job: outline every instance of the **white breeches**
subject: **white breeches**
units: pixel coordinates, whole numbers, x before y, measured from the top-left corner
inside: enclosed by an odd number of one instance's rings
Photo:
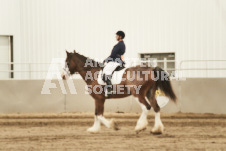
[[[118,62],[108,62],[110,63],[106,63],[104,69],[103,70],[103,74],[107,75],[111,75],[116,68],[120,65]]]

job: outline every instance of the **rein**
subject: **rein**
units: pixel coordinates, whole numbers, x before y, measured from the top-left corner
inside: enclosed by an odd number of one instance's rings
[[[67,63],[66,61],[65,63],[65,67],[63,69],[65,74],[69,77],[71,76]],[[82,69],[76,71],[75,74],[79,74],[80,71],[90,71],[90,69],[94,68],[90,66],[89,67],[85,67]],[[73,59],[72,61],[75,63]],[[100,68],[102,69],[101,66]]]

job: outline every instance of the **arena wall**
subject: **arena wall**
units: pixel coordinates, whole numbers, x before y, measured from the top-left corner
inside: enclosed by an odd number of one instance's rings
[[[65,81],[64,82],[67,94],[63,94],[58,80],[52,80],[52,83],[55,83],[57,88],[51,88],[50,90],[51,94],[41,94],[42,89],[45,81],[43,80],[0,80],[0,113],[13,113],[46,112],[52,112],[56,113],[65,112],[94,112],[94,103],[93,99],[89,95],[85,94],[85,82],[77,78],[74,82],[77,94],[71,94]],[[226,114],[225,105],[226,107],[226,100],[225,102],[226,95],[225,91],[226,79],[224,78],[190,78],[183,81],[172,81],[173,87],[178,97],[177,105],[170,103],[162,109],[162,112],[170,113],[177,112],[208,113]],[[107,100],[105,106],[105,111],[114,112],[140,112],[140,108],[132,96],[125,98],[121,99],[117,99]]]
[[[125,31],[126,35],[125,41],[126,47],[125,59],[139,57],[139,53],[163,53],[174,52],[176,62],[175,67],[179,69],[179,61],[184,60],[225,60],[226,34],[225,18],[226,4],[226,0],[169,0],[142,0],[144,1],[136,0],[118,0],[110,1],[100,0],[96,1],[88,0],[57,0],[38,0],[34,1],[30,0],[0,0],[0,35],[12,35],[14,38],[14,62],[21,63],[41,63],[45,62],[50,63],[53,58],[65,58],[65,48],[69,51],[75,50],[88,57],[102,60],[109,56],[112,47],[116,44],[115,37],[115,32],[119,30]],[[226,64],[225,61],[207,62],[194,62],[189,62],[183,63],[183,68],[224,68]],[[203,72],[195,70],[188,71],[189,77],[225,77],[226,72],[221,70]],[[29,78],[29,74],[22,72],[16,72],[14,76],[18,79],[22,79]],[[20,70],[29,70],[28,64],[18,64],[14,66],[15,71]],[[46,70],[45,66],[39,64],[29,67],[33,70]],[[35,74],[34,78],[39,78]]]

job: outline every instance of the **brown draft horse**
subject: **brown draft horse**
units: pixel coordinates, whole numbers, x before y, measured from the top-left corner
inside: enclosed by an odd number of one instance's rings
[[[149,110],[153,107],[155,114],[155,123],[151,133],[158,134],[163,133],[164,127],[161,121],[160,116],[160,108],[157,103],[155,96],[155,90],[159,89],[164,92],[166,96],[170,98],[172,101],[176,102],[176,97],[174,93],[167,73],[158,67],[153,68],[149,67],[143,67],[139,66],[127,68],[124,73],[123,76],[126,80],[122,80],[120,85],[125,87],[120,87],[120,94],[114,94],[107,98],[106,98],[103,90],[105,85],[99,85],[96,79],[86,79],[86,73],[89,71],[94,78],[96,76],[95,73],[103,69],[103,64],[99,63],[80,54],[76,52],[70,53],[66,51],[67,55],[66,62],[65,62],[67,66],[70,73],[71,74],[78,72],[85,81],[87,85],[89,85],[92,91],[95,86],[95,92],[99,92],[94,94],[94,91],[90,92],[90,94],[95,100],[95,115],[94,122],[93,126],[87,129],[87,131],[93,133],[97,133],[100,129],[101,123],[107,127],[118,131],[118,127],[116,123],[113,119],[109,120],[105,119],[104,114],[104,104],[106,99],[126,97],[130,95],[133,95],[139,103],[142,109],[142,113],[136,124],[135,131],[138,133],[143,130],[145,130],[148,124],[147,115]],[[85,66],[87,59],[93,63],[94,67],[89,66]],[[151,73],[147,76],[142,74],[138,78],[138,73],[145,72]],[[134,80],[127,80],[134,75]],[[135,87],[126,87],[126,85],[132,85]],[[140,86],[139,92],[136,91],[139,86]],[[65,75],[62,75],[62,78],[65,79]],[[138,80],[141,78],[146,80]],[[162,80],[163,75],[164,79]]]

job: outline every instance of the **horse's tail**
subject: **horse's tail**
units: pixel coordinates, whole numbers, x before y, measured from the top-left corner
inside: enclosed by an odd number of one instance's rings
[[[154,92],[158,89],[159,89],[164,92],[167,97],[172,98],[170,99],[174,102],[176,102],[177,97],[176,96],[172,88],[168,73],[164,71],[164,70],[159,67],[155,67],[153,71],[154,71],[155,79],[158,81],[156,81],[153,79],[155,83],[155,87],[154,85],[155,90],[153,91],[152,92]],[[149,100],[150,100],[151,95],[155,95],[156,94],[151,94],[151,93],[151,89],[150,89],[147,94],[148,95],[146,95]]]

